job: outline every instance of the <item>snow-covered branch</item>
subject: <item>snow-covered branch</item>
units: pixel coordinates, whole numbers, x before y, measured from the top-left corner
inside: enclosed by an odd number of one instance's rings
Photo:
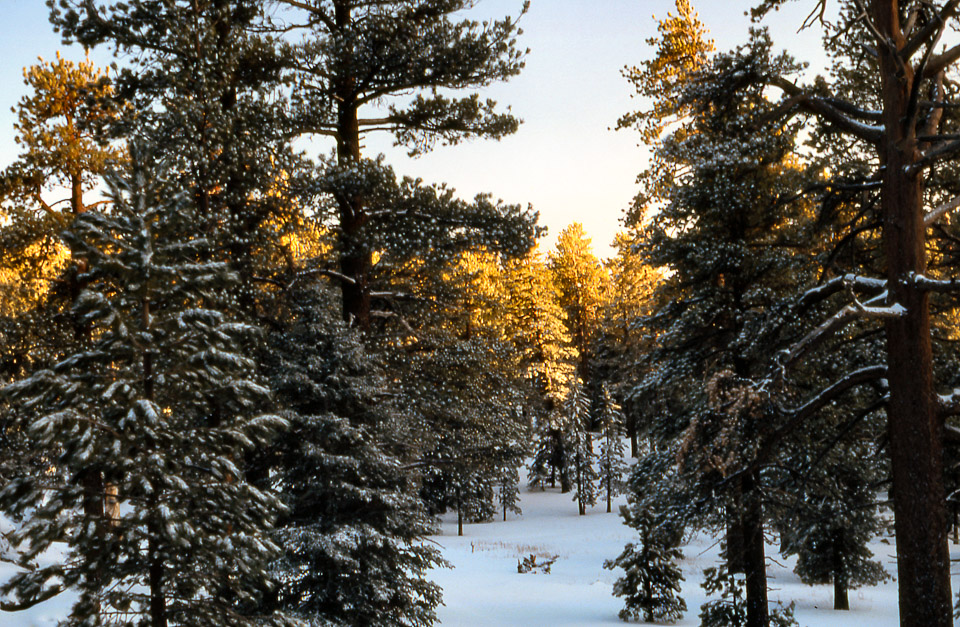
[[[807,290],[799,299],[800,306],[807,306],[824,299],[844,289],[849,289],[872,293],[881,292],[886,289],[887,281],[882,279],[851,274],[846,274],[831,279],[822,284]]]
[[[927,167],[942,159],[952,156],[960,152],[960,140],[956,140],[939,146],[928,151],[919,159],[912,164],[904,167],[904,173],[912,176],[917,174]]]
[[[938,406],[940,415],[945,418],[949,416],[960,415],[960,388],[955,388],[950,394],[938,395]]]
[[[777,359],[776,367],[782,371],[790,365],[800,360],[836,332],[855,320],[866,318],[884,318],[901,317],[906,313],[906,309],[898,303],[888,304],[881,304],[889,297],[886,290],[877,296],[863,303],[856,299],[809,333],[790,348],[783,351]]]
[[[948,292],[960,292],[960,279],[948,279],[944,280],[931,278],[924,275],[911,273],[909,278],[909,282],[919,289],[925,291]]]
[[[790,107],[799,106],[840,129],[872,144],[877,144],[882,139],[884,130],[883,125],[876,125],[866,124],[844,113],[841,109],[847,107],[837,104],[835,99],[828,99],[809,95],[796,85],[788,80],[779,77],[773,79],[772,84],[785,92],[790,97],[786,100]]]
[[[54,586],[39,593],[35,596],[29,599],[14,601],[10,601],[0,600],[0,611],[9,612],[15,612],[29,609],[58,595],[65,590],[60,586]]]

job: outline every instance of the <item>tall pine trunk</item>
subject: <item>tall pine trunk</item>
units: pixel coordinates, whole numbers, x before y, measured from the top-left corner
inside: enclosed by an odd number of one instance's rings
[[[893,485],[901,625],[905,627],[947,627],[953,624],[943,471],[942,428],[934,391],[928,295],[908,282],[911,274],[926,271],[922,174],[908,170],[920,157],[909,103],[915,77],[910,64],[898,63],[897,53],[880,45],[884,133],[879,155],[884,166],[882,188],[883,235],[889,289],[894,301],[906,309],[905,314],[886,322],[889,391],[888,429]],[[872,0],[872,17],[877,27],[899,51],[906,43],[899,24],[898,0]]]
[[[340,232],[340,270],[344,277],[341,281],[342,310],[344,321],[362,330],[369,329],[371,304],[369,289],[369,276],[372,265],[371,256],[363,240],[363,228],[367,220],[362,196],[355,193],[350,194],[339,192],[336,199],[339,210]],[[337,147],[338,163],[341,167],[360,164],[360,140],[356,77],[347,75],[337,77]],[[340,32],[346,31],[351,23],[351,3],[346,0],[335,0],[335,23]]]
[[[763,510],[761,496],[759,492],[759,471],[754,470],[743,481],[743,511],[742,520],[743,542],[743,563],[746,574],[746,593],[747,615],[746,627],[769,627],[765,554]]]

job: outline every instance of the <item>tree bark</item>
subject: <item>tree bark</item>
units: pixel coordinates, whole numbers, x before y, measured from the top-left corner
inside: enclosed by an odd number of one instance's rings
[[[882,189],[883,234],[889,290],[894,301],[906,309],[906,314],[886,322],[889,391],[888,428],[893,483],[901,626],[908,627],[947,627],[952,625],[951,590],[943,476],[942,427],[938,418],[934,391],[928,298],[927,293],[910,285],[907,276],[925,271],[925,232],[922,201],[923,187],[922,173],[912,174],[907,168],[920,158],[915,131],[909,119],[909,100],[915,78],[910,63],[900,63],[896,50],[880,45],[884,133],[879,155],[884,166]],[[897,0],[873,0],[871,16],[880,33],[899,51],[906,43],[900,28]]]
[[[149,582],[150,603],[149,608],[151,627],[167,627],[167,615],[163,582],[164,565],[162,556],[160,552],[159,525],[154,521],[148,526],[149,540],[148,538]]]
[[[832,546],[832,563],[834,590],[834,610],[849,610],[848,587],[848,582],[845,567],[844,569],[843,559],[845,551],[844,534],[843,529],[836,529],[833,531]]]
[[[754,470],[745,478],[743,488],[743,540],[744,544],[743,561],[746,573],[746,593],[747,615],[746,627],[769,627],[765,553],[763,527],[763,512],[761,498],[759,492],[759,471]]]
[[[364,199],[358,194],[338,193],[336,199],[339,209],[340,231],[340,244],[339,259],[341,272],[347,279],[340,282],[343,318],[346,322],[363,330],[369,329],[371,302],[369,288],[369,276],[372,265],[371,254],[363,240],[363,231],[367,218],[364,208]],[[337,77],[337,147],[338,163],[341,167],[359,164],[360,158],[359,106],[357,102],[356,77],[347,75]],[[343,32],[351,23],[351,3],[345,0],[336,0],[335,5],[335,25]],[[349,67],[350,63],[345,63],[343,67]]]

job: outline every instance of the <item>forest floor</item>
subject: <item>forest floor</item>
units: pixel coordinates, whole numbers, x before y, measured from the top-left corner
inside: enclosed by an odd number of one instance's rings
[[[431,537],[454,568],[433,570],[430,577],[444,588],[444,605],[438,612],[442,627],[583,627],[624,624],[616,617],[623,603],[610,592],[620,571],[604,570],[603,561],[615,558],[634,537],[633,530],[622,525],[617,510],[624,498],[615,500],[612,513],[606,513],[604,503],[589,510],[586,516],[579,516],[571,494],[560,494],[559,489],[531,490],[521,489],[522,515],[508,514],[508,520],[465,525],[463,537],[458,537],[455,515],[444,516],[441,533]],[[767,548],[771,607],[777,600],[796,601],[796,618],[804,627],[894,627],[898,625],[896,581],[891,580],[879,586],[850,591],[850,612],[833,611],[832,586],[805,586],[792,571],[794,561],[781,559],[774,543]],[[699,606],[707,600],[701,587],[703,569],[719,563],[719,542],[702,534],[684,546],[682,595],[689,609],[677,626],[698,627]],[[67,592],[28,611],[10,614],[0,612],[0,624],[4,627],[50,627],[66,616],[75,596]],[[880,537],[870,546],[891,575],[895,575],[894,545],[891,537]],[[557,556],[550,573],[517,574],[517,561],[534,554],[538,562]],[[953,590],[960,590],[960,546],[951,544],[954,571]],[[7,580],[15,567],[0,561],[0,581]]]
[[[432,537],[454,568],[434,570],[431,577],[444,588],[444,605],[438,612],[443,627],[497,627],[520,626],[581,627],[623,624],[616,615],[623,606],[622,600],[612,596],[612,585],[622,571],[605,570],[602,563],[619,555],[625,544],[634,540],[634,531],[621,524],[616,501],[610,514],[603,503],[579,517],[572,494],[560,494],[559,489],[548,489],[544,492],[521,490],[521,517],[510,513],[504,523],[501,516],[494,522],[465,525],[463,537],[458,537],[455,516],[444,516],[441,534]],[[794,559],[782,560],[774,543],[767,546],[770,608],[779,600],[796,602],[795,615],[800,625],[810,627],[894,627],[899,624],[896,582],[892,579],[882,585],[849,591],[850,611],[833,611],[833,585],[807,586],[793,573]],[[698,627],[700,606],[706,599],[701,585],[703,569],[719,564],[719,542],[701,534],[684,547],[682,596],[688,609],[678,626]],[[870,548],[892,576],[896,573],[895,546],[891,537],[876,538]],[[540,559],[557,556],[549,574],[517,574],[517,561],[532,554]],[[959,589],[960,565],[954,567],[953,590]],[[960,557],[960,546],[950,545],[954,565]]]

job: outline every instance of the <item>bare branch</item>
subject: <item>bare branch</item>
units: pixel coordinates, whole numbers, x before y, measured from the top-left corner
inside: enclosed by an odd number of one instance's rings
[[[930,21],[911,38],[900,52],[903,59],[909,59],[936,31],[942,27],[942,24],[955,15],[960,4],[960,0],[950,0],[943,8],[937,18]]]
[[[319,20],[328,28],[330,32],[335,32],[337,27],[333,19],[324,11],[320,8],[309,4],[300,0],[278,0],[281,4],[285,4],[306,11]]]
[[[960,58],[960,45],[957,45],[941,54],[931,58],[924,69],[923,78],[932,78],[952,64]]]
[[[928,227],[933,225],[935,223],[942,217],[960,206],[960,195],[959,195],[940,205],[923,216],[924,226]]]

